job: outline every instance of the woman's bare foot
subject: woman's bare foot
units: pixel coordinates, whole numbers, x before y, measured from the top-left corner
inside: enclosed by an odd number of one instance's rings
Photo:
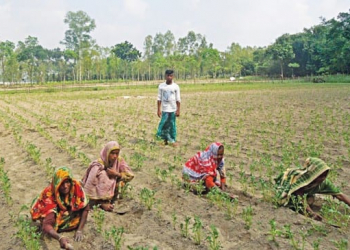
[[[106,204],[101,204],[101,206],[100,207],[104,210],[109,212],[113,211],[114,207],[114,205],[113,204],[105,203]]]

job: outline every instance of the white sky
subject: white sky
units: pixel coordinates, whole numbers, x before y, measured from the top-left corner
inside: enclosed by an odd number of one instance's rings
[[[16,43],[23,40],[30,35],[38,38],[39,42],[43,47],[51,49],[63,46],[58,43],[64,39],[64,34],[68,27],[64,22],[64,17],[68,11],[83,11],[96,21],[96,28],[91,34],[100,46],[112,46],[127,40],[143,53],[143,43],[147,35],[154,37],[156,33],[164,34],[168,29],[172,32],[177,40],[181,37],[186,36],[189,31],[205,35],[208,43],[213,43],[214,47],[224,52],[234,41],[242,46],[268,46],[284,33],[295,34],[320,23],[320,16],[324,17],[328,20],[335,17],[341,12],[349,12],[350,6],[350,0],[172,0],[36,0],[0,0],[0,41],[8,40]]]

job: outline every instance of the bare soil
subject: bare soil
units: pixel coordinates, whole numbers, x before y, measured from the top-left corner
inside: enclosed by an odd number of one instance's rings
[[[1,249],[25,249],[20,238],[14,236],[19,229],[15,225],[18,214],[23,205],[30,206],[31,201],[51,182],[45,168],[46,159],[51,158],[53,166],[70,166],[76,179],[81,179],[88,165],[80,155],[84,154],[91,161],[97,158],[103,145],[112,140],[118,140],[122,147],[121,154],[134,169],[135,177],[127,194],[118,203],[114,212],[105,213],[104,231],[111,230],[112,226],[124,228],[122,249],[211,249],[207,236],[211,235],[211,224],[218,228],[221,249],[342,249],[340,243],[350,240],[348,223],[339,229],[326,222],[316,222],[287,208],[275,207],[272,195],[264,197],[258,182],[252,181],[253,177],[269,182],[283,169],[300,164],[310,155],[317,156],[326,161],[335,170],[332,179],[346,194],[350,195],[348,180],[350,176],[350,149],[349,145],[350,105],[350,85],[314,85],[298,86],[277,84],[271,88],[236,91],[223,91],[219,88],[207,90],[182,87],[181,116],[177,119],[179,147],[164,146],[154,141],[154,136],[159,120],[156,114],[156,88],[143,90],[110,90],[0,95],[0,129],[1,147],[0,156],[5,159],[4,168],[11,182],[12,205],[6,203],[4,195],[0,196],[1,229],[0,233]],[[206,197],[187,192],[180,184],[182,165],[188,158],[214,141],[225,143],[225,158],[228,175],[228,192],[239,196],[236,214],[231,218],[225,217],[225,209],[214,204]],[[72,242],[74,249],[115,249],[112,240],[106,240],[99,232],[91,212],[84,230],[84,241],[77,243],[72,241],[75,232],[64,233]],[[270,220],[275,220],[278,229],[283,230],[283,226],[290,225],[297,245],[292,245],[292,239],[279,235],[274,242],[270,239]],[[140,193],[143,188],[154,190],[156,202],[150,210],[141,202]],[[204,223],[201,245],[195,245],[193,229],[195,215]],[[54,240],[41,236],[40,243],[43,250],[59,249],[59,244]],[[34,144],[40,151],[40,163],[35,163],[26,149],[29,144]],[[249,207],[253,209],[252,226],[247,226],[243,211]],[[186,218],[190,216],[189,237],[184,237],[181,227]],[[324,197],[317,197],[315,209],[320,210],[324,201]],[[69,149],[76,148],[76,155],[69,154]],[[65,149],[59,146],[63,139],[66,143]],[[246,187],[243,182],[244,176],[248,180]],[[30,215],[26,209],[21,215]],[[126,213],[117,214],[118,208]]]

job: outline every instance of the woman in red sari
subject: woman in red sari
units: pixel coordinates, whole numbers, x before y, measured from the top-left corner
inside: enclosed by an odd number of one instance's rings
[[[218,190],[225,191],[226,187],[226,174],[224,160],[224,146],[220,142],[216,142],[211,144],[202,152],[198,152],[185,163],[183,167],[183,179],[191,183],[198,183],[202,180],[208,192],[211,188],[218,188]],[[235,199],[236,197],[232,195],[227,194],[231,199]]]
[[[33,221],[40,220],[43,232],[47,234],[58,241],[62,249],[72,249],[68,238],[59,234],[61,232],[77,229],[74,236],[74,241],[81,241],[83,237],[82,231],[87,219],[89,209],[88,202],[89,202],[79,181],[72,178],[70,169],[66,167],[61,167],[53,174],[52,183],[41,192],[41,193],[34,201],[30,211]]]

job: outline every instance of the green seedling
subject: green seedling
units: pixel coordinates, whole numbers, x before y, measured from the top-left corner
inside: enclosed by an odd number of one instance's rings
[[[269,223],[271,227],[270,231],[269,232],[269,236],[270,234],[269,240],[276,242],[276,236],[280,236],[282,235],[282,231],[278,230],[276,226],[276,221],[273,219],[272,218],[269,222]]]
[[[146,206],[148,210],[151,210],[153,205],[155,201],[155,199],[154,194],[155,196],[155,191],[145,188],[144,187],[141,191],[140,196],[141,202]]]
[[[175,209],[172,213],[172,220],[173,228],[176,229],[177,217]]]
[[[201,243],[203,231],[202,233],[202,222],[198,216],[195,216],[194,219],[194,223],[192,229],[192,231],[194,239],[196,245],[200,245]]]
[[[252,225],[253,209],[250,204],[249,206],[243,209],[243,213],[242,215],[246,225],[246,229],[250,229],[251,225]]]
[[[124,228],[123,227],[117,228],[113,225],[111,229],[109,231],[105,231],[106,238],[111,239],[113,239],[112,240],[114,244],[115,250],[121,250],[122,245],[123,241],[123,239],[122,237],[124,232]]]
[[[27,216],[26,215],[22,215],[21,212],[30,209],[25,205],[23,205],[20,210],[17,216],[11,216],[14,221],[15,226],[19,229],[18,230],[15,235],[17,238],[21,240],[26,250],[27,249],[33,250],[37,250],[41,249],[40,241],[41,233],[38,232],[38,228],[36,226],[32,226],[31,224],[31,220],[27,218]]]
[[[5,171],[3,167],[5,163],[5,159],[1,157],[0,162],[0,176],[1,188],[3,192],[6,202],[8,205],[12,205],[11,190],[11,183],[6,171]]]
[[[217,229],[214,225],[211,225],[210,228],[211,230],[210,235],[208,235],[206,239],[209,243],[209,249],[212,250],[218,250],[222,249],[221,243],[220,242],[218,238],[219,238],[219,233]]]
[[[105,220],[105,212],[104,210],[99,208],[99,206],[95,206],[97,205],[93,206],[92,216],[94,219],[95,224],[96,226],[96,230],[98,233],[102,233],[102,227]]]
[[[188,238],[189,236],[189,223],[191,219],[191,217],[186,216],[185,219],[185,223],[182,223],[180,224],[181,234],[183,237]]]

